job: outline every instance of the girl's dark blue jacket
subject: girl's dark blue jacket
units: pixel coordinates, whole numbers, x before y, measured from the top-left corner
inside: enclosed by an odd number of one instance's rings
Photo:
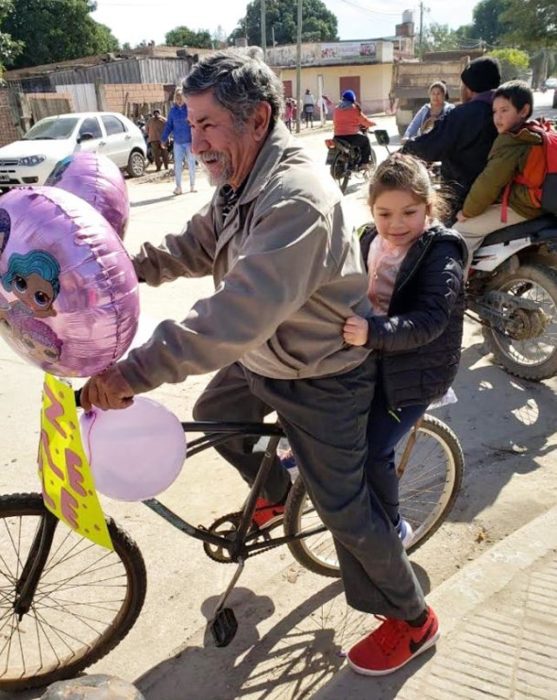
[[[440,225],[431,227],[412,245],[402,263],[396,281],[387,315],[368,317],[369,329],[367,347],[375,350],[379,361],[380,376],[389,407],[393,409],[413,405],[429,403],[443,396],[451,385],[456,375],[460,359],[463,327],[464,299],[463,270],[467,256],[465,244],[459,234]],[[360,243],[366,267],[370,244],[378,232],[372,224],[360,230]]]
[[[188,122],[188,112],[186,104],[179,106],[174,104],[171,108],[161,137],[161,141],[166,141],[171,133],[173,133],[174,141],[180,144],[191,143],[192,139],[191,132],[191,128]]]

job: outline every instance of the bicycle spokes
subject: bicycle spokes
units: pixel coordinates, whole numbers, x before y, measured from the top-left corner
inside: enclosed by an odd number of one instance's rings
[[[128,593],[126,568],[117,554],[93,544],[65,527],[58,528],[42,573],[36,585],[28,611],[20,614],[14,608],[18,595],[18,583],[45,512],[9,515],[1,514],[0,533],[0,690],[13,679],[30,678],[62,668],[88,651],[99,641],[118,616],[125,603]]]

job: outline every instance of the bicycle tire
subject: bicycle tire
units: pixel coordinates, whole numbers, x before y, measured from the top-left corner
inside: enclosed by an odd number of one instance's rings
[[[108,517],[107,524],[114,547],[114,553],[82,538],[64,524],[59,524],[55,533],[52,547],[29,612],[19,621],[13,610],[16,580],[26,560],[25,548],[29,548],[41,518],[47,513],[40,494],[14,494],[0,497],[0,632],[0,691],[15,691],[43,686],[74,676],[87,666],[99,660],[120,643],[132,627],[142,608],[146,590],[146,573],[143,558],[137,544]],[[83,602],[87,587],[91,589],[92,600],[88,604]],[[94,639],[80,640],[80,634],[96,635]],[[123,599],[120,603],[113,599],[123,590]],[[77,642],[81,648],[71,649],[71,645]],[[99,600],[105,592],[107,600]],[[95,569],[95,557],[100,568]]]
[[[431,415],[426,414],[417,430],[417,445],[421,439],[432,438],[436,441],[445,456],[445,474],[443,482],[439,484],[439,494],[425,518],[409,517],[408,511],[412,512],[410,498],[416,497],[417,489],[411,490],[412,483],[411,476],[416,472],[422,479],[428,476],[416,447],[412,450],[405,473],[401,481],[400,496],[400,508],[403,515],[412,525],[414,532],[414,538],[408,552],[415,551],[437,531],[453,507],[461,487],[464,467],[464,458],[461,446],[455,433],[444,423]],[[337,577],[341,575],[332,538],[329,532],[325,531],[319,535],[292,541],[287,544],[295,560],[310,571],[328,577]],[[303,532],[303,527],[312,528],[321,522],[308,497],[302,478],[298,478],[291,489],[285,508],[284,529],[286,536],[292,536]],[[302,518],[309,520],[306,526],[302,525]],[[403,444],[397,454],[404,448]]]

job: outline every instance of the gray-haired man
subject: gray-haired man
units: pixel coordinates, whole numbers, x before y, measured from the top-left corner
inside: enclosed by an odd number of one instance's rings
[[[349,662],[356,671],[371,675],[387,673],[407,663],[414,656],[435,643],[438,636],[438,621],[426,603],[399,539],[365,477],[367,420],[374,389],[376,364],[361,347],[344,347],[341,332],[346,317],[368,312],[367,281],[362,271],[358,243],[345,222],[338,189],[314,164],[292,138],[280,120],[282,102],[280,81],[264,63],[229,51],[211,55],[196,65],[184,84],[194,152],[217,188],[210,204],[192,218],[180,235],[168,235],[160,248],[146,243],[134,262],[139,277],[154,286],[184,276],[214,275],[215,294],[197,302],[180,324],[170,320],[160,323],[150,341],[85,386],[82,397],[83,407],[125,408],[134,394],[148,391],[165,382],[182,382],[188,375],[220,370],[195,405],[196,419],[256,421],[275,410],[279,415],[308,490],[321,517],[335,538],[348,602],[357,609],[386,616],[388,620],[349,652]],[[254,518],[259,528],[282,511],[290,480],[277,459]],[[252,443],[236,440],[220,450],[250,483],[259,465],[259,455],[252,454]]]

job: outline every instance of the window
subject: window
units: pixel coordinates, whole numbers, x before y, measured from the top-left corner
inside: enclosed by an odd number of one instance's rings
[[[123,124],[117,117],[110,115],[102,116],[102,121],[106,130],[107,135],[110,136],[110,135],[124,133],[126,130]]]
[[[102,132],[99,123],[97,119],[92,117],[84,119],[84,120],[79,130],[79,136],[82,136],[86,133],[91,133],[93,138],[102,138]]]
[[[28,131],[23,140],[47,140],[66,139],[70,137],[77,123],[77,118],[54,117],[43,119],[38,122]]]

